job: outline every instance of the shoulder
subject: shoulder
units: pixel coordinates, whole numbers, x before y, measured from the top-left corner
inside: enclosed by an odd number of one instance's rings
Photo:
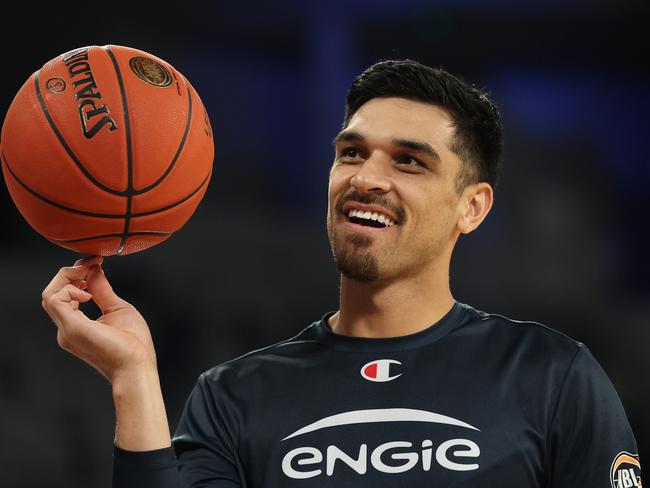
[[[210,368],[201,375],[201,379],[208,382],[213,382],[231,379],[236,381],[256,376],[251,374],[263,369],[268,374],[276,370],[284,370],[288,368],[295,368],[304,363],[304,356],[320,348],[320,344],[317,337],[316,328],[319,322],[315,321],[294,336],[276,343],[254,350]]]
[[[464,322],[456,329],[461,338],[454,346],[467,351],[488,375],[497,372],[499,376],[515,379],[508,387],[518,389],[523,397],[538,398],[541,391],[546,391],[550,398],[556,398],[566,384],[578,385],[594,391],[611,391],[611,382],[587,345],[545,324],[530,320],[518,320],[499,314],[489,313],[464,305],[467,311]]]
[[[585,344],[543,323],[536,321],[515,319],[501,314],[485,312],[468,305],[462,304],[466,311],[465,319],[457,331],[461,334],[483,341],[484,345],[495,353],[502,349],[512,354],[536,357],[541,356],[568,364],[582,351],[589,353]]]
[[[584,347],[583,343],[570,337],[546,324],[532,320],[527,320],[515,319],[502,314],[490,313],[483,311],[466,304],[461,304],[466,311],[468,319],[465,325],[475,326],[480,324],[486,334],[500,334],[517,338],[529,336],[575,350],[577,348]]]

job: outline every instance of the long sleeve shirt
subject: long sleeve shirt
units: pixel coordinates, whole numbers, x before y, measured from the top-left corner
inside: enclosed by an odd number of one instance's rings
[[[463,487],[631,488],[641,486],[640,467],[635,440],[615,388],[586,346],[541,324],[511,320],[456,302],[451,311],[437,323],[413,335],[382,339],[352,337],[335,334],[326,323],[331,312],[290,339],[219,365],[201,374],[187,402],[171,448],[139,453],[114,448],[114,488],[268,488],[438,486]]]

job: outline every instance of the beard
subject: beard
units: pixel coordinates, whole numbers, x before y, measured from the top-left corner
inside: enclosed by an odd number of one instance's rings
[[[379,279],[379,268],[377,258],[367,249],[370,245],[372,241],[369,237],[361,235],[348,235],[345,239],[345,243],[341,246],[337,245],[337,240],[332,229],[329,236],[333,255],[337,267],[342,275],[350,279],[361,282],[371,282]]]
[[[348,201],[354,201],[364,204],[375,204],[388,209],[396,216],[396,223],[401,224],[405,218],[403,209],[395,205],[386,197],[379,195],[365,195],[353,190],[338,201],[333,212],[328,213],[327,230],[334,259],[337,267],[343,276],[359,282],[371,282],[380,279],[380,269],[378,257],[369,250],[373,240],[370,236],[355,234],[349,234],[342,237],[337,235],[335,225],[336,213],[343,213],[343,205]]]

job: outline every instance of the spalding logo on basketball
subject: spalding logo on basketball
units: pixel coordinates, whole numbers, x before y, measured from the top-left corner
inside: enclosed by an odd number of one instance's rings
[[[13,200],[22,215],[35,230],[55,244],[85,254],[123,255],[143,250],[167,239],[187,222],[204,196],[211,176],[214,151],[212,131],[207,113],[197,93],[185,77],[166,62],[148,53],[128,47],[109,45],[79,48],[52,59],[26,81],[15,97],[5,117],[0,140],[0,159],[6,184]]]

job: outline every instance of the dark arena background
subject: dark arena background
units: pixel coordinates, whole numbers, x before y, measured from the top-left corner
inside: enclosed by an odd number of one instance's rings
[[[648,189],[650,185],[650,83],[648,41],[649,4],[644,0],[551,0],[542,2],[443,0],[438,1],[366,0],[293,2],[220,2],[132,5],[50,4],[47,9],[30,4],[3,15],[0,113],[3,117],[20,85],[43,63],[68,50],[92,44],[119,44],[145,50],[171,63],[191,81],[210,113],[215,139],[214,172],[206,196],[189,222],[173,238],[142,253],[105,259],[105,271],[118,293],[141,310],[153,332],[171,428],[175,428],[185,400],[199,373],[220,362],[289,337],[337,306],[338,281],[325,230],[327,176],[333,153],[331,142],[342,120],[346,90],[355,75],[380,58],[410,58],[444,68],[488,89],[503,113],[505,132],[504,170],[492,213],[476,232],[461,239],[452,263],[451,282],[455,299],[489,312],[543,323],[587,344],[612,380],[624,404],[639,444],[642,465],[650,460],[650,277]],[[0,485],[7,487],[91,488],[109,486],[114,420],[110,387],[98,373],[57,347],[55,328],[41,307],[40,293],[59,267],[72,264],[79,257],[46,241],[21,218],[3,182],[0,192],[0,405]]]

